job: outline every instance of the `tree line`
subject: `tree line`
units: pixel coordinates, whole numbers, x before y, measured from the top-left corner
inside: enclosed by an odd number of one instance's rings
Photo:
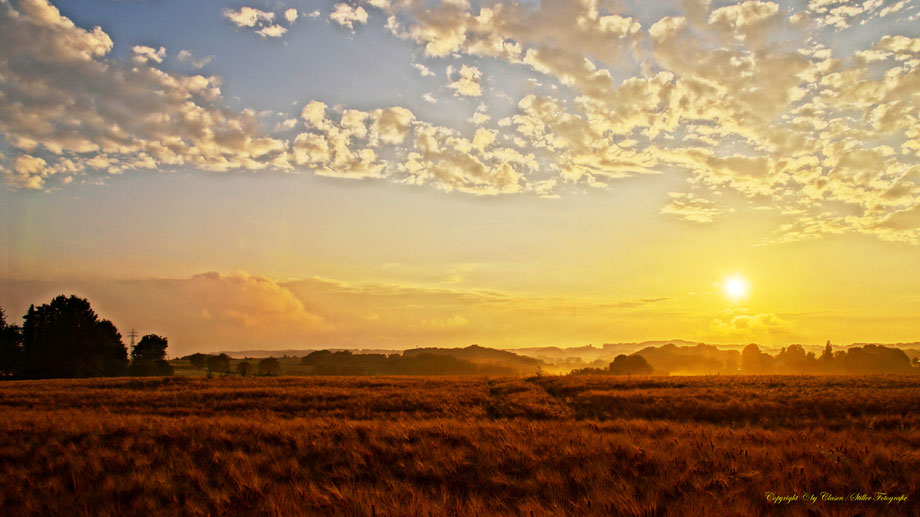
[[[517,374],[515,369],[508,365],[491,363],[487,364],[479,364],[450,355],[432,352],[433,348],[401,354],[354,354],[349,351],[339,351],[333,352],[326,350],[315,351],[302,358],[301,364],[311,367],[313,375],[485,375],[508,376]]]
[[[764,352],[755,344],[748,344],[739,355],[737,351],[721,351],[710,345],[698,345],[694,347],[679,347],[672,344],[646,348],[628,356],[620,354],[605,368],[584,368],[571,371],[572,375],[606,374],[611,375],[665,375],[673,371],[690,371],[694,368],[704,372],[712,370],[728,374],[793,374],[814,375],[831,374],[844,375],[920,373],[920,362],[916,358],[912,361],[902,349],[877,345],[852,346],[843,350],[835,350],[828,340],[821,355],[806,351],[802,345],[794,344],[783,348],[774,355]],[[716,358],[713,354],[718,354],[724,361]]]
[[[879,345],[869,344],[835,351],[828,340],[821,355],[805,351],[801,345],[794,344],[784,348],[774,356],[764,352],[755,344],[750,344],[745,347],[740,356],[740,373],[759,374],[860,374],[883,373],[917,373],[918,365],[916,359],[912,362],[906,353],[901,349]]]
[[[569,375],[651,375],[662,372],[656,372],[643,355],[634,354],[632,355],[618,354],[606,369],[602,368],[594,368],[588,367],[571,371]]]
[[[7,323],[5,312],[0,307],[0,378],[15,379],[80,378],[88,377],[173,375],[173,370],[166,360],[167,338],[154,334],[146,334],[129,353],[118,330],[111,321],[99,318],[87,300],[76,296],[59,295],[51,301],[38,307],[31,305],[23,318],[22,326]]]
[[[224,353],[215,355],[199,353],[195,353],[179,358],[183,360],[188,360],[193,367],[199,370],[207,369],[209,377],[217,373],[226,375],[232,373],[230,363],[231,357]],[[268,357],[260,360],[255,368],[248,360],[240,361],[236,366],[236,373],[244,377],[252,375],[256,373],[263,376],[269,376],[280,375],[282,371],[280,363],[275,357]]]

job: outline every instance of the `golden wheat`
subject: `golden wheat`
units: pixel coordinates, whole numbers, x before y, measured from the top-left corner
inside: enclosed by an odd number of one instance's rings
[[[556,377],[515,379],[395,377],[228,379],[106,379],[0,383],[0,514],[5,515],[332,515],[773,515],[917,515],[920,482],[920,380],[913,377],[780,377],[614,378]],[[799,500],[777,507],[765,496],[823,492],[848,496],[853,493],[907,495],[907,502]]]

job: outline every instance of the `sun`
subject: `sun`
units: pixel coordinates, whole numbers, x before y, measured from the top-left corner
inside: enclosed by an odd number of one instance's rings
[[[742,276],[738,275],[734,275],[725,278],[722,283],[723,293],[729,298],[736,301],[742,300],[747,298],[750,290],[749,282]]]

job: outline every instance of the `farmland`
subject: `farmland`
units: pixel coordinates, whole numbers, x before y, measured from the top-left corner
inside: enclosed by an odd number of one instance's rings
[[[20,381],[0,383],[0,514],[113,515],[165,514],[384,515],[796,515],[916,515],[920,509],[920,379],[914,376],[830,377],[785,376],[480,378],[476,377],[308,377],[243,378],[229,377]]]

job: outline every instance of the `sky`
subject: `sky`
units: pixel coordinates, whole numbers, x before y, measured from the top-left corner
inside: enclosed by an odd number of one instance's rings
[[[716,343],[804,344],[920,341],[920,2],[905,0],[685,1],[555,0],[529,1],[406,0],[193,2],[174,0],[0,0],[0,306],[14,324],[31,304],[46,303],[59,294],[84,296],[122,331],[165,335],[173,356],[198,351],[306,348],[406,348],[420,346],[567,346],[679,338]]]

